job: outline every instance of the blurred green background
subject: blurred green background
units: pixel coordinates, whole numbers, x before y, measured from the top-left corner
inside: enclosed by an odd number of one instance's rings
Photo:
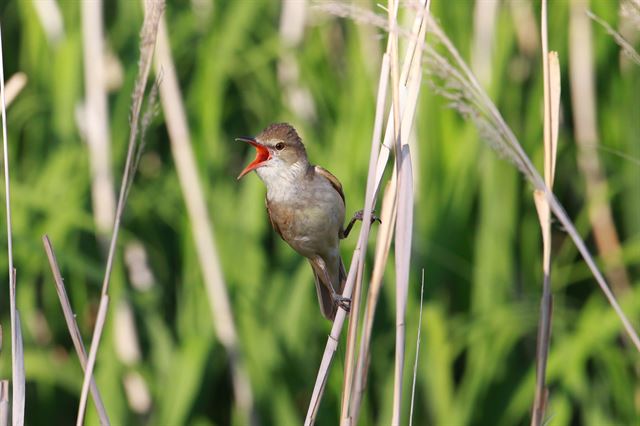
[[[331,16],[306,2],[169,0],[165,13],[196,157],[258,413],[262,425],[300,424],[304,418],[330,325],[319,313],[310,266],[272,232],[263,204],[264,186],[254,174],[237,183],[235,177],[254,153],[233,138],[255,134],[271,122],[288,121],[300,131],[312,161],[332,170],[345,187],[348,215],[363,205],[380,60],[387,36],[379,29]],[[421,269],[425,270],[424,313],[416,392],[415,425],[527,425],[534,392],[536,330],[542,277],[540,232],[530,187],[517,172],[480,141],[475,128],[446,107],[427,82],[423,86],[415,133],[416,196],[412,269],[407,315],[406,422],[418,319]],[[5,77],[24,71],[29,81],[8,110],[15,262],[18,279],[18,307],[22,315],[27,379],[26,424],[69,424],[74,423],[83,375],[66,328],[41,239],[46,232],[52,239],[80,328],[88,345],[95,320],[106,256],[105,236],[96,228],[86,132],[81,1],[0,1]],[[234,405],[227,355],[215,335],[186,210],[161,111],[148,129],[145,149],[125,214],[111,290],[112,303],[96,366],[97,381],[113,424],[194,425],[244,424]],[[550,395],[547,416],[551,425],[636,425],[640,404],[639,355],[622,337],[622,326],[561,228],[554,229],[554,316],[548,375]],[[590,147],[601,162],[609,188],[606,200],[613,212],[630,286],[619,299],[637,329],[640,325],[640,68],[623,59],[612,38],[597,24],[593,28],[599,145]],[[536,164],[542,163],[542,69],[539,50],[539,2],[518,1],[497,4],[489,45],[475,45],[479,32],[474,15],[475,3],[433,1],[432,12],[468,61],[475,54],[487,61],[484,85]],[[112,0],[104,5],[109,125],[115,193],[120,182],[126,150],[130,102],[137,66],[142,7],[136,0]],[[586,207],[585,179],[577,165],[569,79],[569,0],[551,3],[549,14],[550,49],[558,51],[562,70],[562,116],[555,190],[593,252],[597,252]],[[371,366],[360,424],[389,424],[392,398],[395,309],[394,273],[391,255],[373,333]],[[320,425],[337,424],[345,349],[340,345],[317,420]],[[592,1],[593,11],[617,28],[620,4],[614,1]],[[12,365],[7,336],[0,360],[1,376],[9,378]],[[56,4],[61,17],[56,31],[44,25],[55,14],[38,9]],[[9,336],[8,296],[0,298],[4,335]],[[343,257],[348,260],[358,238],[343,241]],[[362,0],[353,3],[383,13],[374,3]],[[87,423],[98,424],[92,402]],[[7,270],[6,255],[0,255],[0,270]]]

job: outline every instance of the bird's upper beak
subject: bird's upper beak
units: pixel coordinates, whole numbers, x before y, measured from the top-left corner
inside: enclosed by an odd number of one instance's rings
[[[263,165],[266,161],[270,159],[270,154],[268,149],[262,144],[257,141],[253,138],[244,137],[235,138],[237,142],[238,141],[247,142],[256,148],[256,158],[241,172],[237,178],[238,180],[251,171]]]

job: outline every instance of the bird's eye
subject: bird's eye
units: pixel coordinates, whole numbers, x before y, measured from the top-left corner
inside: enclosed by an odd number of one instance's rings
[[[285,145],[284,143],[280,142],[275,145],[275,147],[276,149],[280,151],[280,150],[284,149]]]

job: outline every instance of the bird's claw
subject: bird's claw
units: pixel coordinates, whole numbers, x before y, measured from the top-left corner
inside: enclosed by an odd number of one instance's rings
[[[364,216],[363,210],[359,210],[354,213],[354,219],[361,221],[363,220],[363,216]],[[372,210],[371,215],[371,224],[372,224],[376,221],[380,223],[381,223],[381,220]]]
[[[339,307],[343,309],[348,313],[350,312],[351,306],[351,299],[347,297],[341,296],[337,294],[336,293],[333,297],[334,301]]]

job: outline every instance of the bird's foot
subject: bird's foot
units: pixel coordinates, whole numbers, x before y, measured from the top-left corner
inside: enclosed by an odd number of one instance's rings
[[[348,313],[350,312],[351,306],[351,299],[347,297],[342,296],[335,293],[333,296],[334,303],[335,303],[340,307],[346,311]]]
[[[355,212],[352,218],[345,229],[340,233],[340,238],[342,239],[346,238],[349,234],[354,224],[357,220],[362,221],[363,219],[363,209]],[[371,225],[377,220],[381,224],[381,220],[372,210],[371,217]]]
[[[357,220],[362,221],[364,215],[363,210],[359,210],[354,213],[352,221],[353,220]],[[371,214],[371,224],[372,224],[377,221],[379,223],[381,223],[381,219],[376,215],[374,211],[372,211]]]

